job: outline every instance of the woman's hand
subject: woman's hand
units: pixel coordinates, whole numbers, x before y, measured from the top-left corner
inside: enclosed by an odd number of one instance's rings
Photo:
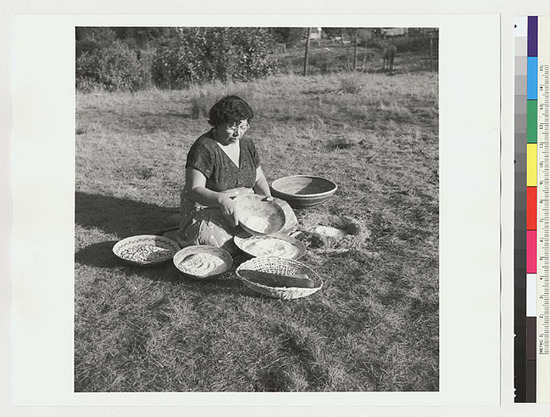
[[[251,188],[239,187],[241,188],[236,188],[228,190],[221,192],[223,193],[230,197],[236,197],[240,195],[254,194],[254,190]]]
[[[238,225],[238,217],[237,213],[235,209],[235,203],[233,199],[226,195],[222,195],[220,202],[220,208],[222,213],[232,226],[235,227]]]

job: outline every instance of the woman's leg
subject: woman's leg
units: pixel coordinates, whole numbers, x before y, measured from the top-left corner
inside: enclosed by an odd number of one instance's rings
[[[190,218],[183,219],[178,234],[178,243],[183,247],[193,245],[208,245],[223,248],[232,254],[237,253],[237,249],[233,241],[233,237],[240,229],[230,226],[218,208],[203,208],[191,214]]]

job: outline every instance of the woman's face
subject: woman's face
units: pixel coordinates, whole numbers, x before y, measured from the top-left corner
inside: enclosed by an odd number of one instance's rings
[[[219,125],[214,128],[215,133],[215,137],[221,144],[226,145],[237,142],[242,138],[249,127],[248,121],[246,119],[232,125],[223,124]]]

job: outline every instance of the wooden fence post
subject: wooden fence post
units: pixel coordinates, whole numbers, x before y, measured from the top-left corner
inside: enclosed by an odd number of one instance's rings
[[[306,40],[305,51],[304,66],[304,70],[303,75],[306,76],[307,76],[308,65],[309,47],[310,41],[311,29],[312,28],[308,27]]]
[[[431,34],[430,37],[430,70],[433,70],[433,38]]]
[[[354,47],[353,66],[353,70],[355,73],[357,66],[357,53],[358,35],[358,29],[355,29],[354,36]]]

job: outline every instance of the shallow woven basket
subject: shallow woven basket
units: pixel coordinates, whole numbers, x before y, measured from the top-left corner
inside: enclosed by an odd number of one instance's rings
[[[323,283],[319,275],[312,269],[303,263],[289,259],[273,257],[257,257],[243,263],[236,269],[236,273],[246,286],[255,291],[261,294],[272,297],[287,300],[305,297],[313,294],[322,288]],[[315,288],[279,287],[271,287],[252,282],[248,280],[239,273],[244,270],[251,270],[283,275],[291,275],[306,274],[315,284]]]
[[[273,239],[282,240],[287,242],[291,244],[295,247],[296,251],[294,255],[287,254],[279,256],[278,257],[289,259],[299,259],[306,253],[306,249],[303,243],[296,239],[290,236],[283,234],[271,234],[273,235],[257,236],[242,236],[238,235],[234,237],[234,242],[237,247],[242,251],[248,255],[252,257],[258,257],[258,254],[254,252],[251,246],[255,241],[260,240],[268,240]]]
[[[279,232],[284,226],[286,222],[286,217],[283,209],[274,201],[268,201],[256,195],[244,195],[235,197],[235,205],[239,218],[239,224],[244,230],[253,235],[265,235]],[[267,227],[259,231],[250,220],[255,217],[259,217],[267,222]]]
[[[209,279],[217,276],[229,270],[233,264],[233,260],[230,254],[225,249],[207,245],[192,245],[194,246],[189,246],[182,249],[175,254],[173,258],[173,262],[176,268],[185,276],[198,280]],[[181,269],[179,264],[188,256],[201,253],[206,253],[214,255],[224,261],[225,267],[222,271],[205,275],[195,275]]]
[[[138,266],[149,266],[161,264],[171,259],[180,248],[177,242],[174,241],[163,236],[155,235],[138,235],[123,239],[115,244],[112,250],[115,255],[127,263]],[[157,261],[146,261],[142,262],[124,258],[121,254],[126,250],[142,246],[154,246],[171,250],[171,255],[165,259]]]
[[[338,188],[337,184],[327,179],[315,176],[301,175],[296,175],[278,179],[273,182],[270,187],[273,196],[285,200],[294,208],[302,208],[311,207],[323,203],[331,197],[336,192]]]

